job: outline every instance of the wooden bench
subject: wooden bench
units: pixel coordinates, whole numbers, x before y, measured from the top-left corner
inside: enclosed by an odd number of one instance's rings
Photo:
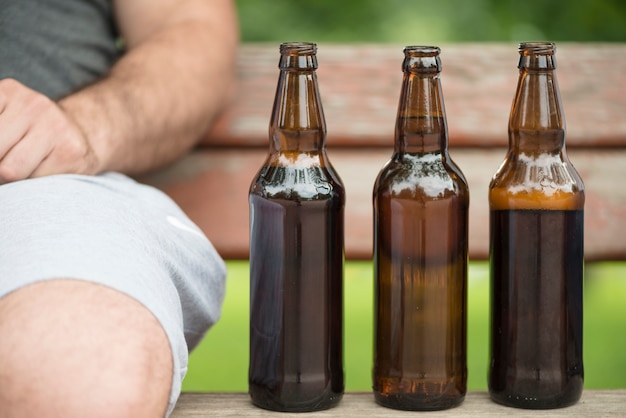
[[[172,166],[139,179],[160,188],[170,195],[208,235],[225,259],[248,259],[248,190],[250,183],[267,155],[269,119],[278,75],[278,45],[254,44],[240,47],[238,68],[240,84],[232,103],[201,146]],[[585,252],[588,261],[626,259],[626,190],[622,182],[626,175],[626,44],[559,44],[557,52],[558,75],[568,128],[567,144],[570,157],[586,183]],[[392,154],[394,126],[401,81],[402,45],[342,45],[320,44],[318,77],[328,128],[327,142],[329,158],[343,179],[347,190],[346,221],[346,255],[348,259],[370,259],[372,247],[372,214],[371,195],[375,176]],[[471,194],[470,221],[470,258],[485,259],[488,255],[488,220],[487,185],[506,153],[508,116],[517,81],[517,49],[515,44],[453,44],[441,45],[443,67],[442,80],[450,137],[450,154],[467,176]],[[246,393],[183,393],[172,417],[237,416],[273,416],[277,414],[253,407]],[[560,410],[533,412],[533,416],[621,416],[626,413],[626,390],[599,391],[587,389],[578,405]],[[416,416],[376,406],[370,393],[347,393],[339,407],[311,415],[320,416]],[[439,413],[443,416],[481,416],[528,415],[529,411],[505,408],[492,403],[485,392],[471,392],[461,407]]]
[[[394,410],[378,406],[371,393],[347,393],[338,406],[329,410],[305,414],[306,416],[325,417],[414,417],[435,414],[441,417],[478,417],[531,416],[536,418],[561,416],[573,418],[604,417],[623,417],[626,413],[626,389],[621,390],[593,391],[584,391],[581,400],[573,406],[561,409],[533,411],[506,407],[493,403],[486,392],[470,392],[460,407],[429,414]],[[226,417],[266,417],[273,416],[302,418],[304,414],[288,413],[278,413],[264,410],[254,407],[246,393],[215,393],[209,394],[183,393],[171,417],[175,418]]]
[[[244,259],[248,258],[248,187],[267,154],[269,120],[278,74],[278,45],[247,44],[240,47],[238,67],[240,84],[232,103],[201,146],[172,166],[139,179],[160,188],[170,195],[208,235],[225,259]],[[626,44],[565,44],[557,44],[557,71],[568,128],[567,145],[570,158],[586,184],[585,251],[587,261],[626,259],[626,187],[622,184],[626,174]],[[328,128],[327,143],[329,158],[343,179],[347,192],[346,217],[346,258],[351,259],[369,259],[372,251],[372,188],[377,173],[392,154],[394,127],[401,82],[402,45],[348,45],[320,44],[318,51],[318,77]],[[487,189],[489,181],[504,157],[508,140],[507,131],[508,117],[517,82],[517,45],[507,44],[442,44],[442,82],[449,127],[450,153],[467,177],[471,195],[470,218],[470,259],[488,258],[488,216]]]

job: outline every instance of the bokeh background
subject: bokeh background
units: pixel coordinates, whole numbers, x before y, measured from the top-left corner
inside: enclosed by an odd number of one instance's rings
[[[384,43],[416,44],[450,42],[491,42],[495,41],[514,42],[547,40],[557,42],[561,41],[578,42],[626,42],[626,1],[622,0],[237,0],[243,42],[281,42],[288,41]]]
[[[314,0],[237,0],[242,43],[262,42],[278,44],[285,41],[310,41],[319,43],[392,43],[397,45],[492,42],[518,43],[522,41],[587,42],[626,42],[626,0]],[[591,263],[585,271],[585,318],[584,333],[586,388],[626,388],[626,261]],[[247,261],[227,261],[229,270],[226,297],[222,318],[191,356],[188,376],[183,384],[183,391],[247,391],[249,266]],[[347,261],[345,271],[345,358],[347,390],[367,391],[371,389],[373,272],[370,261]],[[470,390],[486,390],[488,329],[488,264],[484,261],[471,260],[469,269],[468,360]]]

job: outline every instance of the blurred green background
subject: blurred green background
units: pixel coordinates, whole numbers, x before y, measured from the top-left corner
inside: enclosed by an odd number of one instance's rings
[[[584,343],[585,388],[626,388],[626,262],[604,262],[587,265],[585,273]],[[222,318],[207,335],[201,344],[191,355],[188,375],[183,384],[183,391],[247,391],[249,291],[249,265],[247,261],[229,261],[227,291]],[[370,261],[348,261],[345,268],[345,363],[346,389],[350,391],[367,391],[371,389],[371,371],[373,356],[373,267]],[[469,267],[468,290],[468,386],[470,390],[487,390],[489,286],[488,263],[483,261],[472,261]]]
[[[561,42],[626,42],[626,0],[395,0],[237,0],[242,42],[279,42],[290,41],[417,44],[455,42],[516,42],[538,40]],[[589,264],[586,269],[585,280],[584,341],[585,388],[617,388],[626,386],[626,261]],[[183,391],[247,391],[249,266],[246,261],[228,261],[227,293],[222,318],[191,356],[188,376],[183,384]],[[371,390],[372,334],[373,271],[371,262],[348,261],[345,270],[345,365],[347,390]],[[472,261],[469,268],[468,361],[470,390],[486,390],[488,327],[488,264],[483,261]]]
[[[592,41],[613,42],[626,41],[626,0],[314,0],[237,0],[243,42],[282,42],[287,41],[400,43],[406,45],[418,43],[501,41],[512,42],[549,40],[556,41],[588,42]]]

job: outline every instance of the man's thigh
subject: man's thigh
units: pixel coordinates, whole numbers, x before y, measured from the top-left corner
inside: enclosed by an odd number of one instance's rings
[[[164,416],[168,403],[173,374],[172,355],[166,334],[154,315],[134,299],[114,289],[81,280],[53,279],[25,286],[0,299],[0,417],[35,416],[39,417],[56,416],[72,417],[85,416],[153,417]]]
[[[168,338],[173,358],[173,375],[170,408],[177,398],[187,365],[188,348],[196,344],[219,315],[223,296],[225,272],[223,263],[208,240],[171,200],[158,191],[136,183],[125,177],[116,175],[96,177],[68,175],[37,179],[0,186],[0,228],[3,238],[0,242],[0,298],[29,286],[60,278],[88,281],[103,288],[115,289],[119,293],[132,299],[158,320]],[[37,315],[46,316],[48,311],[32,306]]]

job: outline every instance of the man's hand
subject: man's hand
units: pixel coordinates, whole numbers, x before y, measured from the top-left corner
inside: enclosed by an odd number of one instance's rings
[[[98,170],[98,160],[86,137],[79,127],[59,105],[45,96],[27,87],[12,79],[2,79],[0,83],[0,184],[29,178],[61,173],[95,174]]]
[[[238,33],[234,0],[116,0],[113,4],[118,26],[126,47],[125,52],[102,77],[55,102],[11,79],[0,80],[0,184],[27,178],[60,173],[97,174],[106,171],[115,171],[131,175],[142,173],[167,165],[183,155],[201,140],[231,97],[235,83],[235,64]]]

